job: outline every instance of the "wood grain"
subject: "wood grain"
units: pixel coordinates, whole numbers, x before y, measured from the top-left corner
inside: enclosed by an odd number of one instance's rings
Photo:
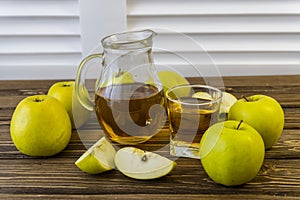
[[[278,199],[300,199],[300,76],[292,76],[246,77],[224,77],[225,89],[238,97],[242,94],[250,95],[259,93],[275,97],[280,103],[285,111],[285,125],[283,133],[279,140],[266,154],[263,166],[257,176],[249,183],[236,187],[224,187],[213,182],[206,174],[201,165],[200,160],[183,158],[176,159],[177,167],[168,175],[159,179],[148,181],[134,180],[126,177],[116,170],[97,175],[89,175],[82,172],[73,164],[83,152],[103,135],[94,115],[82,129],[73,131],[70,143],[63,152],[55,156],[47,158],[34,158],[23,155],[16,148],[11,140],[9,126],[12,114],[18,102],[27,96],[35,94],[46,94],[48,89],[55,81],[51,80],[37,81],[0,81],[0,199],[81,199],[85,198],[94,199],[146,199],[150,198],[161,199]],[[137,147],[157,152],[168,157],[168,132],[167,127],[163,126],[162,131],[146,143]],[[191,82],[198,83],[192,79]]]

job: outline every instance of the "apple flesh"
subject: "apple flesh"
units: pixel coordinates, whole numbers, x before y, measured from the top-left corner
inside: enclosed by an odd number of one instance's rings
[[[205,92],[197,92],[193,94],[192,97],[193,98],[204,99],[202,100],[212,101],[213,99],[211,95],[209,93]]]
[[[237,100],[237,98],[231,94],[227,92],[223,92],[223,93],[220,109],[220,113],[223,113],[228,114],[229,111],[232,105],[234,105],[234,104]]]
[[[265,147],[267,149],[271,148],[277,141],[280,137],[282,133],[284,125],[284,112],[279,103],[273,98],[268,96],[262,95],[255,95],[238,100],[230,109],[228,115],[228,120],[235,120],[239,121],[242,120],[246,123],[250,125],[258,131],[261,135],[264,141]]]
[[[111,170],[115,168],[114,159],[116,151],[115,150],[111,143],[108,142],[105,137],[103,137],[98,141],[83,154],[75,163],[76,166],[81,170],[89,174],[96,174]]]
[[[159,178],[168,174],[176,166],[175,162],[167,158],[152,152],[144,151],[140,149],[133,147],[125,147],[119,150],[118,150],[115,156],[115,164],[118,170],[127,176],[131,178],[145,180],[150,179],[154,179]]]
[[[68,114],[61,103],[53,97],[45,95],[36,95],[34,96],[30,96],[22,100],[17,106],[12,116],[10,127],[11,138],[18,150],[24,154],[31,156],[52,156],[59,153],[68,145],[71,135],[71,125]]]
[[[252,180],[258,173],[263,163],[265,152],[264,143],[259,133],[249,125],[245,123],[237,121],[226,121],[224,122],[220,122],[210,127],[204,134],[200,143],[200,157],[203,168],[211,179],[217,183],[229,186],[233,186],[240,185]]]

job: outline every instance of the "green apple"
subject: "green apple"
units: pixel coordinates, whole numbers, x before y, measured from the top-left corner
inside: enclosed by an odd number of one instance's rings
[[[83,154],[75,163],[76,166],[83,171],[90,174],[96,174],[111,170],[115,168],[114,159],[116,152],[114,148],[111,143],[108,142],[105,137],[103,137],[98,141]]]
[[[131,178],[144,180],[149,179],[154,179],[159,178],[168,174],[176,166],[175,162],[165,157],[159,155],[155,153],[146,151],[133,147],[125,147],[117,151],[115,158],[115,164],[118,170],[127,176]]]
[[[66,82],[58,82],[54,84],[50,87],[48,91],[48,95],[54,97],[62,103],[67,111],[69,116],[71,120],[72,127],[73,129],[81,127],[89,118],[90,116],[90,111],[86,109],[82,106],[77,98],[76,98],[74,90],[75,82],[73,81],[70,81]]]
[[[109,78],[107,81],[106,80],[102,86],[101,84],[101,87],[105,87],[109,85],[116,84],[126,84],[133,83],[135,82],[133,77],[131,73],[127,72],[120,71],[120,72],[115,73],[111,76]]]
[[[254,95],[249,97],[238,100],[230,109],[228,115],[228,119],[233,120],[238,120],[238,121],[242,120],[250,125],[258,131],[261,135],[263,139],[265,144],[265,148],[268,149],[272,147],[277,141],[280,137],[283,130],[284,124],[284,114],[283,110],[278,102],[274,98],[263,95]]]
[[[168,89],[181,85],[187,85],[190,83],[185,78],[176,72],[172,71],[159,71],[158,74],[158,76],[163,86],[165,93]],[[177,96],[189,96],[190,92],[190,87],[189,89],[185,88],[184,88],[177,90],[178,92]]]
[[[18,150],[23,153],[30,156],[51,156],[59,153],[68,145],[71,135],[71,125],[69,117],[63,105],[56,99],[50,96],[44,95],[36,95],[27,97],[18,104],[12,116],[10,127],[11,138]]]
[[[246,123],[235,121],[230,121],[220,122],[207,129],[202,138],[200,144],[200,155],[202,166],[210,178],[217,183],[229,186],[234,186],[246,183],[254,178],[259,171],[263,163],[265,152],[264,144],[260,135],[256,130]]]

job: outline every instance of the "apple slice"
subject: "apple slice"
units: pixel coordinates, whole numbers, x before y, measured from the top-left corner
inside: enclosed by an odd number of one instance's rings
[[[112,145],[112,144],[108,142],[105,138],[106,137],[103,137],[98,141],[83,154],[75,163],[76,166],[83,171],[90,174],[97,174],[106,171],[111,170],[115,168],[114,159],[116,152],[116,151]]]
[[[223,95],[221,104],[220,109],[220,113],[228,113],[231,107],[237,100],[237,98],[231,94],[227,92],[223,92]]]
[[[176,166],[175,162],[167,158],[152,152],[144,151],[140,149],[133,147],[124,147],[117,152],[115,158],[115,164],[118,170],[127,176],[131,178],[144,180],[149,179],[154,179],[159,178],[168,174]]]
[[[210,101],[214,99],[212,97],[209,93],[205,92],[199,92],[195,93],[191,96],[194,98],[196,98]]]

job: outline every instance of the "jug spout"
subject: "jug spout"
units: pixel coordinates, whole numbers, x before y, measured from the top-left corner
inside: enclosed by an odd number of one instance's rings
[[[101,40],[102,45],[105,50],[134,50],[152,47],[153,39],[157,34],[157,33],[150,29],[146,29],[144,30],[143,30],[128,32],[116,34],[111,35],[106,37]]]
[[[157,37],[157,33],[154,31],[150,29],[147,29],[139,31],[144,33],[142,34],[145,34],[146,39],[147,38],[151,38],[151,39],[155,37],[156,35]]]

